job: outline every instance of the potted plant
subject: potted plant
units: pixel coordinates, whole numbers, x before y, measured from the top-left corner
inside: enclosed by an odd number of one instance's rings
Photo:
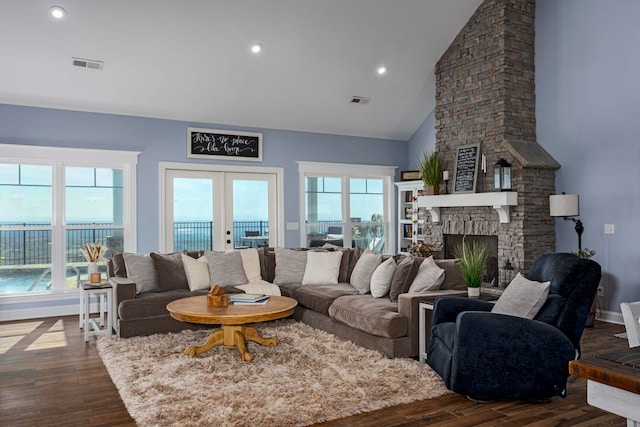
[[[417,164],[421,177],[425,184],[427,195],[435,195],[439,194],[439,187],[442,181],[443,169],[439,152],[434,151],[428,154],[423,152],[422,158],[418,160],[418,164]]]
[[[456,250],[456,256],[458,259],[456,262],[456,267],[458,271],[467,285],[469,297],[476,297],[480,295],[480,287],[482,283],[484,273],[486,266],[487,256],[487,248],[486,244],[475,241],[468,245],[463,238],[462,244],[459,245]]]

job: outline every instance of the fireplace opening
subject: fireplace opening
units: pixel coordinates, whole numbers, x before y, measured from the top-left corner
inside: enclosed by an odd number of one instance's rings
[[[457,250],[464,240],[469,245],[478,242],[487,246],[487,254],[488,252],[487,264],[483,279],[483,282],[491,286],[498,286],[498,236],[471,235],[445,234],[443,239],[444,247],[444,258],[449,259],[456,258]]]

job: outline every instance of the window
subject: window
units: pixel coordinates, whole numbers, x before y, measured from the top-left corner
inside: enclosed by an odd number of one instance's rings
[[[82,244],[98,242],[108,247],[107,257],[113,251],[122,251],[126,246],[135,251],[135,205],[134,201],[136,153],[116,151],[0,145],[0,296],[15,295],[60,294],[77,289],[87,278],[87,261],[81,253]],[[100,269],[106,279],[106,266],[103,262]]]
[[[393,219],[393,209],[390,205],[395,168],[379,166],[333,164],[298,162],[302,181],[301,186],[304,190],[302,212],[304,223],[302,234],[302,245],[309,247],[320,246],[329,243],[346,247],[360,247],[379,252],[385,252],[385,242],[394,242],[394,229],[390,226]]]

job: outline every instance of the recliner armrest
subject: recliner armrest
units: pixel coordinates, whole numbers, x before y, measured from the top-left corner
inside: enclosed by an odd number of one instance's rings
[[[463,297],[445,296],[437,299],[434,306],[432,322],[433,325],[445,322],[455,322],[459,313],[466,311],[490,312],[494,305],[494,303],[477,299]]]

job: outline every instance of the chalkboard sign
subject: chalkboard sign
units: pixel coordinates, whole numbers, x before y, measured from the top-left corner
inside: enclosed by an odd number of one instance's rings
[[[464,193],[475,192],[479,157],[479,144],[470,144],[458,148],[457,151],[454,176],[454,193]]]
[[[192,158],[219,158],[229,160],[262,161],[262,133],[234,132],[220,130],[193,128],[188,128],[187,137],[187,157]]]

